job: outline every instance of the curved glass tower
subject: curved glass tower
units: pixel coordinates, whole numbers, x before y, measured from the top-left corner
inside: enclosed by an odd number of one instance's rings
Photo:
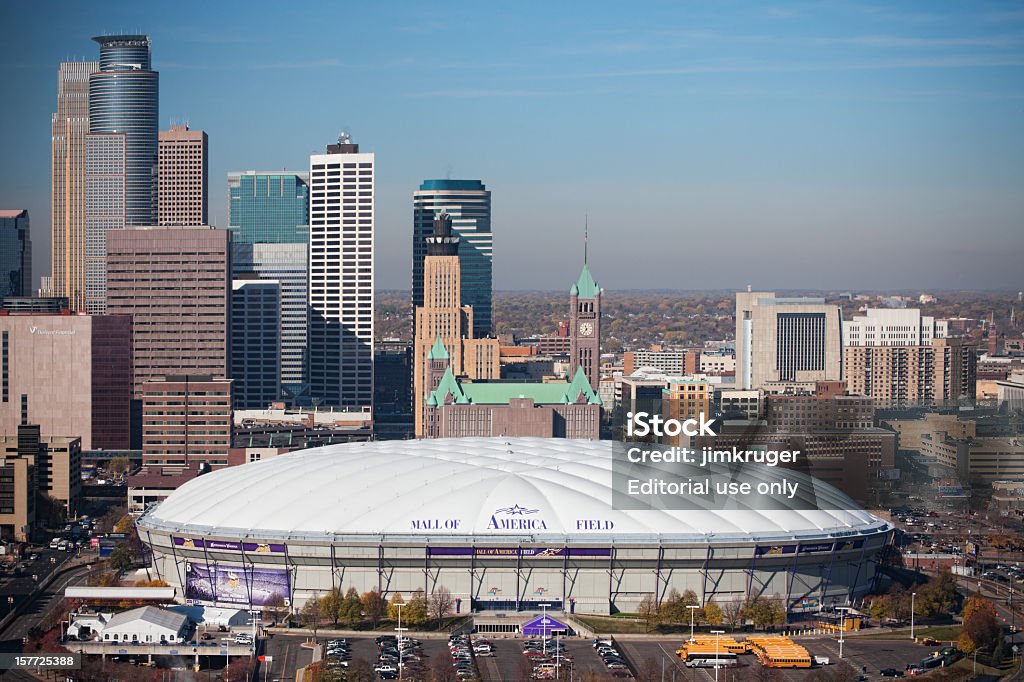
[[[89,125],[91,134],[124,134],[124,225],[155,225],[157,220],[158,104],[158,88],[159,74],[151,69],[151,42],[146,35],[112,35],[92,38],[100,45],[99,71],[89,74]]]

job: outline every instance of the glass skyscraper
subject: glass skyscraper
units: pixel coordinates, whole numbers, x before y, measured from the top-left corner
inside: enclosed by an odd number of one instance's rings
[[[491,194],[480,180],[433,179],[424,181],[414,195],[414,209],[412,302],[413,308],[423,305],[423,271],[426,248],[425,238],[433,234],[434,217],[443,211],[451,215],[452,231],[459,239],[459,249],[462,304],[473,307],[473,335],[477,338],[489,336],[493,331],[492,308],[493,278],[492,272],[493,254],[493,236],[491,226]]]
[[[146,35],[112,35],[92,38],[100,45],[99,71],[89,73],[88,100],[89,132],[85,140],[84,198],[85,208],[85,308],[89,313],[100,314],[106,312],[106,244],[108,231],[133,226],[157,225],[158,158],[158,73],[151,69],[151,43]]]
[[[28,211],[23,209],[6,210],[0,209],[0,298],[32,296],[31,247]]]
[[[92,38],[100,45],[99,71],[89,74],[89,118],[90,134],[103,134],[121,133],[125,135],[125,224],[131,226],[147,226],[157,224],[157,187],[159,74],[151,69],[151,42],[145,35],[113,35]]]
[[[309,201],[308,172],[262,172],[249,171],[228,173],[230,230],[234,238],[232,266],[234,277],[255,276],[262,280],[273,280],[280,284],[280,370],[282,397],[301,404],[308,399],[308,221]]]
[[[236,243],[308,243],[308,220],[309,200],[308,173],[261,173],[250,171],[242,173],[234,172],[228,174],[230,225]]]

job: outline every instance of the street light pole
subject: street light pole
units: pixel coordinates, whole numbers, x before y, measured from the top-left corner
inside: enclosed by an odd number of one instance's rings
[[[712,630],[711,633],[716,635],[716,640],[715,669],[715,681],[718,682],[718,670],[720,666],[718,658],[719,656],[719,636],[725,632],[722,630]]]
[[[542,640],[542,648],[544,656],[546,657],[546,644],[549,633],[547,617],[546,616],[546,608],[551,605],[547,603],[540,604],[542,611],[542,631],[543,635]]]
[[[695,611],[700,607],[696,605],[688,605],[687,607],[690,611],[691,629],[689,641],[692,642],[694,641],[694,619]]]
[[[915,604],[916,592],[912,592],[911,622],[911,628],[910,635],[912,640],[916,639],[914,636],[915,614]]]
[[[398,634],[398,664],[398,676],[399,680],[403,680],[403,649],[402,634],[404,630],[401,625],[401,620],[402,608],[406,604],[399,602],[395,604],[398,610],[398,627],[395,629]]]
[[[843,659],[843,648],[845,628],[845,613],[849,610],[849,607],[837,607],[836,610],[840,611],[841,615],[840,632],[838,641],[839,647],[839,658]]]

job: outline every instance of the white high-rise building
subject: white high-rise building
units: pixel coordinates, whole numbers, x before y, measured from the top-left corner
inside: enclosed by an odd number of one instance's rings
[[[314,154],[310,158],[309,307],[309,377],[311,398],[318,405],[372,410],[373,387],[374,297],[374,153],[364,153],[343,133],[336,144],[327,145],[327,154]]]
[[[937,320],[929,316],[922,316],[919,309],[903,309],[871,308],[863,311],[863,315],[858,315],[843,323],[843,343],[844,347],[908,346],[931,345],[932,340],[938,338],[946,338],[948,330],[945,321]]]

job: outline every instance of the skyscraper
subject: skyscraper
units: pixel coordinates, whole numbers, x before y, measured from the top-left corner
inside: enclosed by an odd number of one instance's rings
[[[32,255],[30,234],[29,215],[27,210],[21,209],[6,210],[0,208],[0,298],[7,296],[33,296],[31,261]]]
[[[491,194],[480,180],[433,179],[424,181],[414,195],[413,259],[412,302],[413,309],[423,305],[424,261],[426,250],[425,238],[432,234],[435,216],[443,212],[450,216],[452,231],[459,239],[459,254],[461,265],[461,298],[463,304],[471,306],[474,310],[473,335],[478,338],[489,335],[493,331],[492,308],[493,278],[492,273],[493,251],[493,236],[491,226]]]
[[[308,336],[309,176],[307,172],[265,172],[248,171],[228,173],[230,224],[233,240],[233,276],[237,278],[254,275],[259,278],[277,281],[280,286],[280,359],[273,364],[280,364],[282,396],[301,401],[308,400],[307,351]]]
[[[158,73],[151,69],[151,42],[145,35],[112,35],[92,38],[100,45],[99,71],[89,74],[89,134],[86,140],[86,225],[86,308],[91,312],[104,312],[106,303],[105,257],[107,232],[129,226],[149,226],[157,224],[158,137]]]
[[[837,305],[826,304],[824,299],[806,298],[776,298],[772,292],[754,292],[749,291],[736,293],[736,384],[743,389],[760,388],[773,383],[799,383],[812,384],[819,381],[836,381],[842,379],[842,352],[841,311]]]
[[[54,295],[68,298],[72,310],[84,310],[85,268],[85,139],[89,131],[89,74],[99,69],[98,61],[82,62],[62,62],[58,72],[57,111],[51,115],[51,236],[52,243],[51,268]]]
[[[208,136],[203,130],[192,130],[186,125],[172,125],[169,130],[158,132],[158,226],[179,225],[191,226],[208,224]]]
[[[229,338],[228,315],[231,288],[230,265],[230,235],[226,230],[204,227],[137,227],[111,232],[107,241],[108,261],[108,312],[133,316],[133,396],[141,401],[144,382],[179,374],[200,374],[223,378],[227,376]]]
[[[310,156],[309,355],[310,392],[313,400],[325,405],[368,409],[372,410],[373,391],[374,295],[374,153],[364,153],[343,133],[336,144],[327,145],[327,153]]]
[[[233,280],[231,307],[231,375],[233,382],[233,407],[238,410],[265,409],[280,397],[280,333],[280,284],[275,280],[250,278]]]

